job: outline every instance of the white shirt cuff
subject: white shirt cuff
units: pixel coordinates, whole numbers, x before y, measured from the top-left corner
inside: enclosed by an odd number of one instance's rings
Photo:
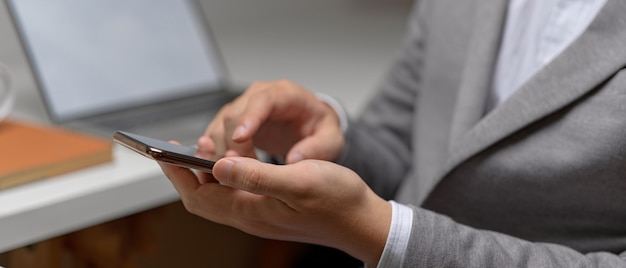
[[[346,132],[348,128],[348,122],[349,122],[347,114],[345,110],[341,104],[335,99],[334,98],[322,93],[317,92],[313,93],[316,95],[318,99],[328,105],[334,110],[337,115],[339,119],[340,128],[342,131],[342,133],[346,133]]]
[[[397,267],[401,267],[405,257],[410,237],[413,221],[413,210],[409,207],[392,201],[388,201],[392,204],[392,219],[390,229],[382,255],[377,266],[378,268]]]

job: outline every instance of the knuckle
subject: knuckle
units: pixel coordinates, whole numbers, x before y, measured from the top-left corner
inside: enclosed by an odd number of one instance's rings
[[[248,88],[245,93],[246,94],[248,94],[263,90],[264,90],[269,86],[273,83],[272,82],[264,81],[254,81]]]
[[[264,90],[260,90],[253,92],[250,93],[249,98],[252,101],[257,100],[260,98],[265,98],[269,95],[270,95],[273,89],[269,88],[268,88]]]
[[[287,79],[280,79],[276,81],[277,84],[284,87],[288,87],[292,85],[294,83]]]
[[[208,132],[207,136],[214,141],[221,135],[219,135],[215,132],[217,131],[212,131]]]
[[[248,191],[255,193],[265,193],[267,189],[267,187],[261,177],[260,172],[258,169],[249,169],[244,172],[242,179],[243,177],[242,183],[243,188],[247,190]]]
[[[211,138],[215,143],[215,141],[219,141],[224,135],[224,131],[223,128],[219,127],[214,127],[210,128],[207,134],[209,138]]]
[[[249,89],[253,89],[263,87],[268,83],[266,81],[262,81],[258,80],[253,82],[252,82],[250,86],[249,85]]]
[[[221,107],[220,112],[226,111],[230,109],[234,106],[234,100],[233,102],[229,102],[225,104]]]
[[[230,105],[229,109],[224,110],[223,115],[222,113],[223,121],[226,122],[232,121],[234,120],[238,117],[238,113],[236,108],[235,108],[233,104]]]
[[[299,177],[297,179],[299,183],[293,186],[292,193],[294,197],[300,200],[305,200],[315,198],[320,195],[315,190],[319,188],[315,185],[321,183],[327,183],[322,181],[325,176],[321,173],[321,169],[320,165],[315,161],[309,160],[305,160],[297,163],[300,167]],[[334,176],[332,173],[330,176]]]
[[[207,132],[214,132],[218,131],[222,128],[225,123],[231,121],[235,116],[235,104],[231,103],[230,103],[222,107],[222,108],[210,124],[207,130]]]

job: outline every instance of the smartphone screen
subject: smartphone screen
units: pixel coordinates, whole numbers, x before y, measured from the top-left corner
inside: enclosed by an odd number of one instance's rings
[[[191,168],[205,172],[212,173],[212,169],[215,163],[214,161],[199,158],[195,156],[196,148],[173,144],[168,142],[123,131],[116,131],[113,137],[114,141],[144,156],[154,160],[165,162],[179,166]]]

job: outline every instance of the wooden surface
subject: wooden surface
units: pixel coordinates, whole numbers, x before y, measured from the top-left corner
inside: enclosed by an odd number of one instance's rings
[[[235,229],[208,221],[188,213],[180,201],[84,229],[19,248],[0,255],[0,265],[9,268],[63,267],[68,268],[148,267],[152,268],[191,267],[231,267],[235,268],[254,267],[260,268],[271,267],[276,268],[287,267],[274,264],[283,263],[282,259],[289,257],[290,251],[283,246],[280,251],[272,250],[260,250],[267,246],[266,240],[249,235]]]

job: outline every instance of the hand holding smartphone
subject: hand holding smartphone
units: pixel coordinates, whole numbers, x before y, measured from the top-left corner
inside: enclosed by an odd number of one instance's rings
[[[114,141],[144,156],[154,160],[165,162],[179,166],[190,168],[209,173],[211,173],[215,163],[216,162],[196,157],[195,156],[196,148],[173,144],[164,141],[135,134],[122,131],[116,131],[113,137]]]

